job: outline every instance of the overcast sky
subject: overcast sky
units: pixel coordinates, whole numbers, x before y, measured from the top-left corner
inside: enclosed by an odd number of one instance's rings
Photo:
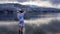
[[[36,5],[42,7],[48,7],[59,8],[60,10],[60,0],[28,0],[30,1],[27,0],[25,1],[21,4],[26,5]]]
[[[2,2],[7,2],[5,1],[10,2],[19,2],[24,5],[36,5],[42,7],[48,7],[59,8],[60,10],[60,0],[0,0],[0,4]]]

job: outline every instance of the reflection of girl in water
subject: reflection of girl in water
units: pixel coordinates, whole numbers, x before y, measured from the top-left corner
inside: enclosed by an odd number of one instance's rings
[[[24,23],[24,17],[25,11],[24,11],[20,9],[19,10],[17,14],[17,17],[19,21],[19,34],[22,34],[23,33]]]

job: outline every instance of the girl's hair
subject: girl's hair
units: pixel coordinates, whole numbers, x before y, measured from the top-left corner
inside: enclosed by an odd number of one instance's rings
[[[19,9],[18,12],[22,13],[25,12],[21,9]]]
[[[20,13],[23,13],[25,11],[19,10]]]

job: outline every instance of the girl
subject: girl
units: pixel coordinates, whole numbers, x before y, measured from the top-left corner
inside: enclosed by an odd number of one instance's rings
[[[23,34],[24,22],[24,17],[25,11],[24,11],[20,9],[19,8],[17,15],[17,17],[19,21],[19,34]]]

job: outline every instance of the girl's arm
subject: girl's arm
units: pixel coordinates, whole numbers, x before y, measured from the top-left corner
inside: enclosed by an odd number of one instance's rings
[[[25,14],[26,12],[27,11],[22,12]]]

